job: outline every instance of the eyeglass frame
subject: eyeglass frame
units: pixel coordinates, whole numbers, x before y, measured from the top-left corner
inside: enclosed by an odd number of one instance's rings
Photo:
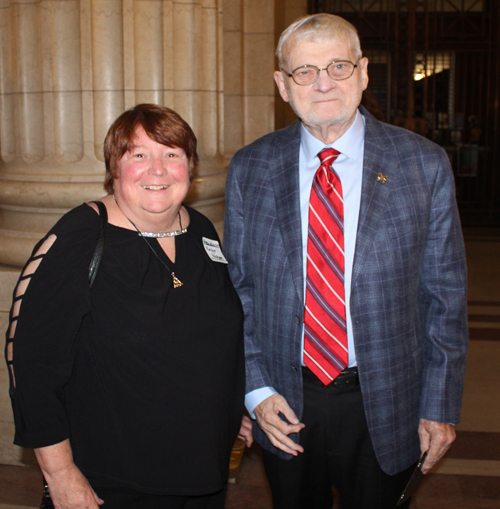
[[[355,64],[348,60],[335,60],[330,63],[327,67],[323,68],[319,68],[312,64],[305,64],[296,68],[290,73],[284,69],[280,68],[282,72],[294,81],[297,85],[302,86],[306,86],[311,85],[317,82],[319,78],[321,71],[326,70],[329,78],[335,81],[343,81],[350,78],[354,73],[355,70],[358,66],[360,60],[359,58]],[[328,71],[328,68],[333,64],[340,63],[345,62],[349,63],[353,66],[352,73],[348,76],[344,78],[338,79],[332,77]],[[295,79],[293,73],[298,70],[305,67],[313,67],[317,69],[316,79],[310,83],[298,83]]]

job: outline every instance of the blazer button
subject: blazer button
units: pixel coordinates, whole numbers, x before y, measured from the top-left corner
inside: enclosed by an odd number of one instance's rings
[[[297,315],[295,315],[295,321],[298,326],[300,323],[300,317]]]
[[[292,370],[296,372],[297,371],[297,367],[295,365],[291,364],[290,367],[291,365]]]

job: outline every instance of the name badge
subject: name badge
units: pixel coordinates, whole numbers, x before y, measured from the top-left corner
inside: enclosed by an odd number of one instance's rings
[[[204,237],[202,238],[204,247],[208,255],[212,261],[226,264],[228,263],[223,254],[220,245],[218,241],[209,239]]]

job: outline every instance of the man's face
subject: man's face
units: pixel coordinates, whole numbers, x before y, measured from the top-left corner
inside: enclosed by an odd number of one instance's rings
[[[350,78],[340,81],[335,81],[330,78],[325,70],[320,72],[318,81],[310,85],[301,86],[296,84],[292,78],[279,71],[275,71],[275,80],[284,101],[289,102],[293,110],[306,126],[314,128],[330,126],[334,126],[344,132],[351,125],[361,100],[362,93],[368,85],[367,58],[362,58],[357,64],[353,74]],[[325,68],[332,62],[338,60],[349,60],[356,65],[356,55],[346,42],[339,40],[328,42],[318,42],[302,41],[297,43],[291,42],[292,46],[288,50],[288,55],[283,65],[284,70],[291,72],[300,66],[308,64],[321,68]]]

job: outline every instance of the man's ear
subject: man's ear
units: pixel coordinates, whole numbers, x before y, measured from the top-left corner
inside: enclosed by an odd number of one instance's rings
[[[285,77],[282,71],[275,71],[274,76],[275,81],[278,87],[280,94],[282,98],[285,102],[289,102],[289,98],[285,83]]]
[[[361,75],[362,83],[363,90],[366,90],[369,81],[368,72],[368,58],[364,57],[362,58],[361,58],[358,65],[360,66]]]

